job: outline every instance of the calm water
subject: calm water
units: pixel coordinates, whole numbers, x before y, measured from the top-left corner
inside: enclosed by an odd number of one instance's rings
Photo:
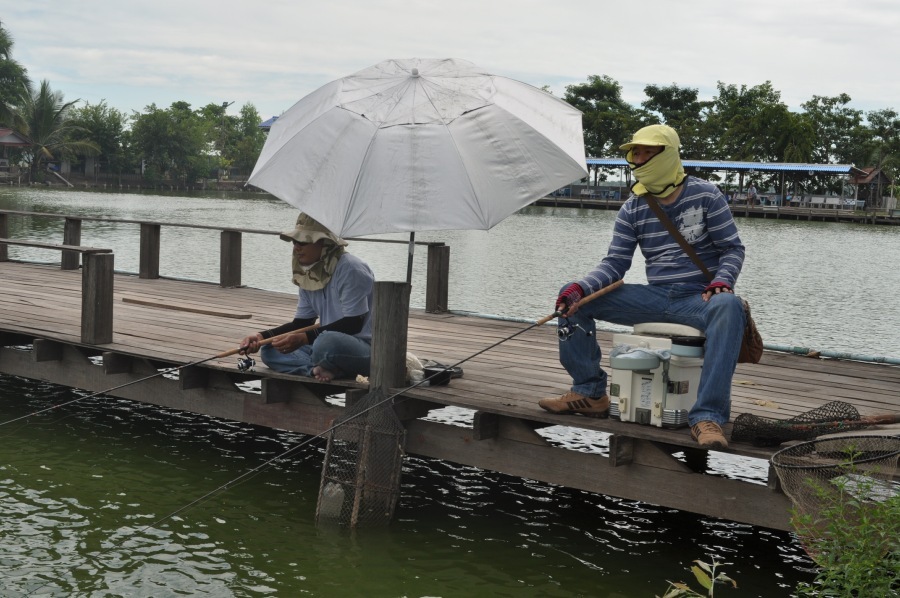
[[[314,528],[313,521],[324,447],[320,440],[235,486],[186,509],[178,510],[308,437],[154,408],[112,398],[91,400],[0,428],[0,587],[0,595],[107,596],[652,596],[664,593],[667,579],[690,581],[690,561],[715,555],[740,585],[739,596],[789,596],[797,581],[811,579],[811,565],[790,535],[560,488],[427,459],[407,457],[396,521],[387,530],[349,535]],[[751,300],[763,333],[770,342],[899,357],[893,296],[900,274],[878,258],[898,255],[900,229],[738,219],[749,257],[738,290]],[[535,319],[548,313],[560,283],[584,273],[605,252],[613,217],[612,212],[530,208],[489,231],[418,234],[416,240],[441,240],[451,244],[451,309]],[[297,212],[279,201],[245,197],[184,197],[2,188],[1,208],[279,230],[290,226]],[[218,273],[218,233],[163,228],[161,270],[164,275],[216,280]],[[273,236],[244,235],[245,284],[293,293],[287,274],[289,247]],[[77,396],[72,390],[0,376],[0,423]],[[85,223],[82,244],[114,248],[118,270],[137,270],[137,225]],[[382,281],[405,278],[406,247],[359,242],[350,249],[369,261]],[[61,241],[61,221],[13,217],[11,236]],[[764,480],[766,463],[723,457],[712,464],[723,475]],[[556,440],[579,450],[605,451],[603,438],[561,433]],[[413,305],[422,306],[424,249],[416,259]],[[13,257],[57,262],[59,253],[9,248]],[[629,279],[643,280],[639,262]]]

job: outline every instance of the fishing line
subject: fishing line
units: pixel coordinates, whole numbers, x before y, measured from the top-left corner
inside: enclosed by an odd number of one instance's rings
[[[277,462],[284,459],[317,440],[322,439],[331,432],[405,393],[422,385],[435,377],[445,373],[504,343],[548,322],[553,318],[566,314],[568,309],[555,312],[508,336],[503,338],[488,346],[425,378],[398,391],[347,417],[323,431],[297,444],[223,484],[123,538],[90,558],[96,559],[120,547],[128,540],[137,535],[157,526],[210,500],[223,492],[251,479]],[[578,307],[606,293],[616,289],[624,283],[620,280],[576,302]],[[237,353],[240,349],[168,370],[172,371]],[[109,390],[114,390],[121,387],[157,376],[164,372],[133,382]],[[84,398],[89,398],[102,393],[95,393]],[[50,581],[35,590],[49,585]],[[43,413],[46,409],[35,413]],[[259,343],[264,345],[266,340]],[[76,402],[71,401],[62,405]]]

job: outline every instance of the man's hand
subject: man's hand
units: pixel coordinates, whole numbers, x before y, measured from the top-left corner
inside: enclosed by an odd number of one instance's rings
[[[733,291],[725,282],[714,282],[707,286],[704,290],[701,296],[704,302],[708,302],[714,294],[725,293],[733,293]]]
[[[246,337],[239,343],[239,354],[245,355],[255,353],[259,350],[259,342],[263,340],[261,333],[256,333]]]
[[[578,310],[577,304],[584,296],[584,292],[578,283],[572,283],[561,292],[556,301],[556,311],[561,314],[570,315],[574,315]]]
[[[273,348],[284,354],[292,352],[304,345],[308,344],[308,335],[304,332],[292,332],[275,338],[271,343]]]

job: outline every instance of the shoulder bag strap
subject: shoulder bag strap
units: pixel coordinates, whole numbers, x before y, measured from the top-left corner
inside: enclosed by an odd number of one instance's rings
[[[656,199],[648,194],[643,196],[650,208],[665,227],[670,234],[679,244],[685,252],[694,262],[706,276],[711,281],[715,278],[699,257],[696,252],[674,225]]]

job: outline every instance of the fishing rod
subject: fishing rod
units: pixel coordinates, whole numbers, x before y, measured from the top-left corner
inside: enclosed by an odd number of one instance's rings
[[[179,371],[185,368],[200,365],[216,359],[222,359],[246,351],[248,347],[239,347],[234,349],[228,350],[206,358],[178,366],[167,368],[156,373],[100,391],[29,413],[25,415],[9,420],[0,423],[0,427],[13,423],[88,399],[105,394],[154,378]],[[298,332],[307,332],[319,328],[320,323],[257,341],[257,347],[272,343],[276,339]],[[255,365],[255,361],[247,355],[238,360],[237,368],[241,371],[247,371]]]
[[[238,476],[145,526],[135,533],[142,533],[213,498],[219,494],[251,478],[277,462],[287,457],[355,419],[438,376],[514,338],[548,322],[555,317],[564,316],[570,308],[557,311],[506,337],[407,387],[400,390],[341,420],[337,420],[327,429],[293,446]],[[579,308],[583,305],[622,286],[623,281],[619,280],[579,300],[575,305]],[[245,349],[237,348],[203,360],[168,370],[173,371],[192,365],[196,365],[213,359],[230,356]],[[135,534],[131,534],[118,542],[114,542],[104,550],[97,554],[95,558],[118,548]],[[274,337],[259,342],[260,345],[266,344],[278,337]],[[310,330],[319,326],[315,325],[295,332]],[[132,384],[166,372],[160,373],[128,384]],[[362,404],[371,392],[358,401]],[[76,402],[71,401],[60,406]],[[110,390],[121,388],[126,384]],[[48,409],[35,412],[40,413]]]

